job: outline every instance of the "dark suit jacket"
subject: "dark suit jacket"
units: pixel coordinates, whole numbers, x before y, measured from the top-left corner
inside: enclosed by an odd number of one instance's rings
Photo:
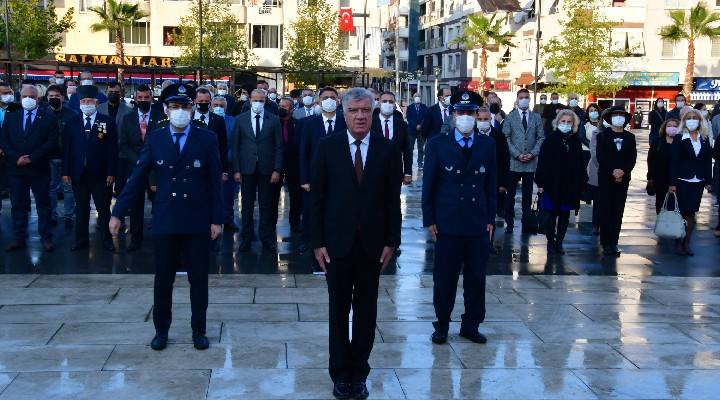
[[[400,156],[395,145],[377,133],[371,132],[370,140],[361,185],[357,180],[351,155],[348,134],[334,134],[321,139],[312,163],[311,202],[311,231],[313,248],[326,247],[331,259],[348,255],[358,233],[364,249],[369,258],[380,258],[384,246],[397,246],[400,242],[401,217],[400,200],[400,186],[396,178],[400,173]]]
[[[86,179],[90,182],[104,182],[108,176],[117,177],[118,161],[118,148],[117,129],[114,119],[106,115],[96,113],[96,119],[87,140],[84,129],[85,117],[82,113],[73,117],[66,122],[63,134],[63,149],[62,176],[70,176],[73,181],[80,181],[84,168],[86,172]]]
[[[267,112],[263,113],[264,117],[260,134],[256,137],[253,129],[255,113],[246,112],[236,116],[235,128],[232,147],[233,151],[232,167],[234,172],[239,172],[243,174],[249,174],[258,173],[262,175],[271,175],[273,171],[281,171],[283,167],[284,143],[280,121],[278,117]]]
[[[217,115],[210,111],[207,115],[209,116],[209,121],[205,121],[208,130],[212,131],[217,135],[220,157],[222,168],[222,172],[225,173],[229,172],[230,167],[228,157],[228,135],[224,118]]]
[[[288,140],[285,144],[284,152],[283,171],[285,175],[299,177],[300,175],[300,132],[298,129],[298,125],[299,121],[292,117],[287,121],[288,127]],[[281,127],[281,133],[284,122],[280,120]]]
[[[495,142],[496,149],[497,171],[497,182],[498,188],[501,187],[508,188],[508,180],[510,168],[510,155],[507,140],[502,131],[491,127],[490,136]]]
[[[145,144],[135,167],[126,185],[112,210],[112,215],[121,218],[125,216],[133,203],[144,189],[151,170],[156,174],[157,188],[154,200],[153,223],[153,234],[170,234],[209,233],[210,224],[222,224],[222,208],[221,169],[217,138],[214,133],[206,129],[192,126],[181,153],[177,153],[169,127],[161,128],[147,134]]]
[[[54,149],[52,150],[50,155],[52,159],[62,159],[62,134],[64,131],[64,127],[67,121],[74,116],[78,115],[79,113],[63,105],[63,107],[58,111],[56,111],[51,108],[48,109],[48,112],[52,113],[55,117],[57,121],[58,129],[58,142]]]
[[[314,115],[316,116],[307,117],[300,120],[302,125],[300,151],[300,184],[302,185],[311,183],[312,178],[312,171],[311,166],[314,155],[320,140],[327,135],[326,132],[327,126],[324,124],[322,115]],[[346,122],[337,115],[333,129],[333,134],[347,132]]]
[[[420,110],[416,110],[416,105],[414,104],[408,104],[406,111],[406,118],[408,126],[408,130],[409,134],[413,135],[417,135],[422,133],[416,130],[416,126],[422,124],[424,118],[428,108],[425,104],[419,104],[417,107]]]
[[[635,165],[637,156],[637,152],[635,136],[631,133],[627,131],[616,133],[610,128],[606,128],[604,131],[598,134],[597,139],[596,157],[598,162],[598,182],[614,183],[615,179],[612,175],[612,171],[616,169],[620,169],[624,171],[623,182],[629,182],[631,178],[631,172]],[[622,139],[621,151],[618,151],[614,141],[615,137]]]
[[[436,104],[430,107],[429,107],[425,114],[422,125],[421,133],[423,137],[427,140],[433,136],[439,134],[441,130],[444,121],[441,113],[440,106]],[[452,118],[452,114],[453,110],[452,106],[448,106],[448,118]]]
[[[49,176],[50,170],[51,152],[56,148],[58,141],[58,129],[57,120],[53,114],[38,109],[34,119],[27,134],[23,131],[23,123],[26,116],[25,110],[6,114],[0,134],[0,145],[8,159],[7,168],[10,175]],[[22,155],[29,155],[31,163],[19,168],[16,163]]]
[[[409,145],[410,141],[408,139],[408,124],[400,118],[393,116],[393,136],[391,140],[395,143],[402,156],[403,175],[412,175],[413,150]],[[371,130],[375,132],[380,132],[384,137],[384,116],[375,116],[372,121]]]
[[[708,138],[698,138],[701,143],[701,149],[696,157],[689,135],[676,135],[671,148],[670,177],[669,184],[675,186],[677,185],[679,179],[691,179],[696,176],[705,185],[712,185],[712,150]]]
[[[124,101],[120,100],[118,111],[115,118],[116,125],[119,129],[122,121],[125,115],[132,113],[134,110],[133,108],[126,105]],[[97,112],[105,115],[109,115],[109,102],[98,104],[97,108]]]
[[[139,112],[135,109],[130,113],[125,115],[118,130],[120,151],[126,156],[131,167],[135,165],[141,153],[144,143],[140,127],[140,121]],[[160,113],[155,110],[151,109],[147,118],[147,125],[146,136],[156,129],[157,122],[165,118],[165,114]]]
[[[466,161],[460,146],[456,141],[454,133],[435,137],[428,142],[425,154],[422,195],[423,227],[437,225],[438,231],[444,234],[466,236],[475,236],[486,234],[487,225],[494,224],[497,204],[497,178],[495,148],[495,142],[488,136],[474,133],[471,159]]]

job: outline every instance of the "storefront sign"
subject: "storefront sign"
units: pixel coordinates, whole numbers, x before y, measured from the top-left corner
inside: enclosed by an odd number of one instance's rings
[[[495,81],[494,86],[496,91],[501,91],[510,90],[511,86],[511,82],[507,81]]]
[[[696,78],[696,86],[695,90],[700,91],[720,91],[720,78]]]
[[[631,71],[629,72],[624,72],[624,77],[629,86],[679,86],[679,72],[639,72]]]
[[[66,54],[60,53],[55,55],[56,62],[74,64],[74,63],[83,64],[106,65],[120,65],[120,58],[114,55],[99,55],[77,54]],[[123,59],[123,65],[127,66],[144,67],[171,67],[173,58],[169,57],[139,56],[125,56]]]

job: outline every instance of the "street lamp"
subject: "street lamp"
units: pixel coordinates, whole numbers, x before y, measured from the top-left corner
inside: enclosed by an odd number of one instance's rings
[[[416,92],[420,93],[422,98],[422,94],[420,86],[421,84],[420,80],[422,75],[423,71],[422,69],[418,69],[416,72],[417,80],[417,85]]]
[[[437,91],[439,90],[438,81],[439,75],[441,74],[442,70],[442,68],[438,66],[435,66],[434,68],[435,82],[435,90]]]
[[[203,15],[202,11],[203,7],[202,0],[198,0],[199,10],[199,16],[198,14],[199,20],[199,59],[198,84],[202,84],[202,80],[203,58]]]
[[[12,87],[12,73],[11,50],[10,38],[9,27],[9,18],[10,14],[9,7],[9,0],[5,0],[4,4],[5,18],[5,24],[6,36],[5,45],[7,53],[7,57],[8,61],[6,65],[6,69],[5,78],[6,83]]]
[[[536,40],[535,68],[534,75],[534,88],[533,103],[537,105],[538,85],[539,64],[540,46],[540,42],[542,34],[540,28],[540,24],[542,8],[542,0],[538,0],[536,4],[535,15],[537,19]]]

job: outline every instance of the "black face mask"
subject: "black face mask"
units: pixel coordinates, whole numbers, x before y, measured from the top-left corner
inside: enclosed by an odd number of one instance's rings
[[[489,108],[491,113],[496,114],[500,112],[500,108],[499,104],[493,103],[491,103]]]
[[[112,103],[118,103],[120,99],[120,94],[116,93],[109,93],[107,96],[109,102]]]
[[[149,111],[151,106],[151,102],[147,101],[136,101],[136,105],[140,111],[145,112]]]
[[[62,100],[58,98],[50,98],[49,97],[48,102],[52,108],[56,109],[60,108],[61,104],[62,104]]]
[[[210,103],[197,103],[196,106],[199,112],[203,113],[203,114],[208,112],[209,111]]]
[[[284,108],[280,107],[278,109],[278,116],[282,119],[283,119],[288,115],[288,111]]]

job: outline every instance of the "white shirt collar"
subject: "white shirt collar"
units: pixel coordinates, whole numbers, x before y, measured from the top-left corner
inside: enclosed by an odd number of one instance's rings
[[[354,145],[356,140],[351,134],[348,129],[347,133],[349,144]],[[361,140],[362,144],[369,146],[370,135],[369,133]]]
[[[334,123],[335,123],[337,115],[337,113],[334,114],[332,118],[330,118],[326,117],[324,113],[321,113],[323,119],[323,123],[326,124],[327,124],[327,121],[330,120]]]

